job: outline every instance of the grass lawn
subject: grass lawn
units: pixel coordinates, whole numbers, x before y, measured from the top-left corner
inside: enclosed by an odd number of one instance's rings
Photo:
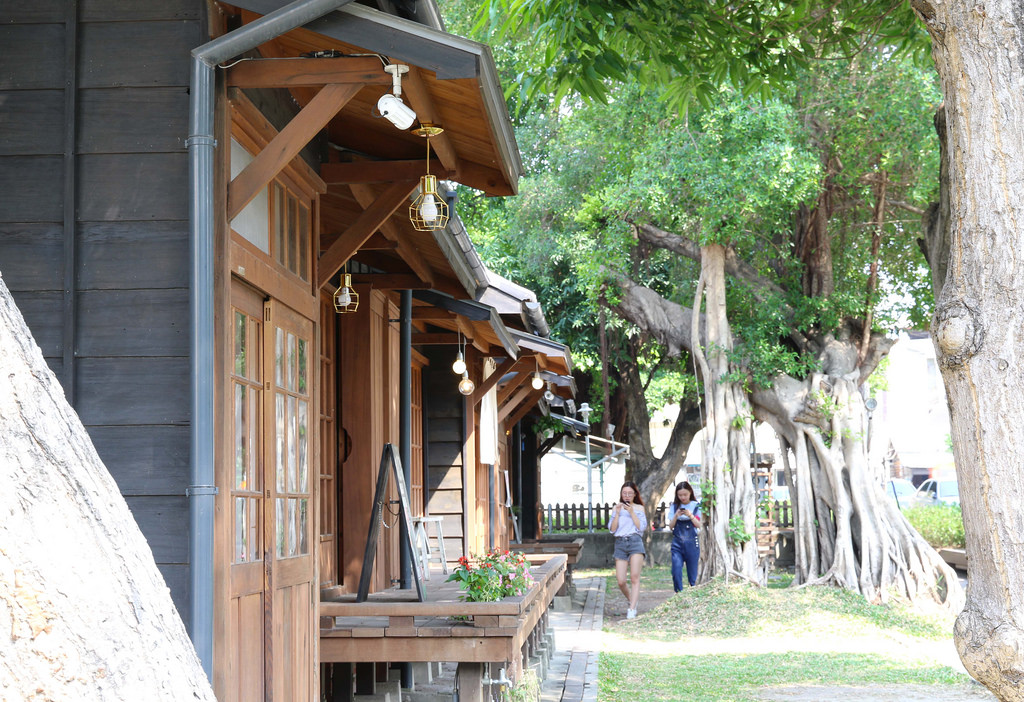
[[[777,578],[768,589],[717,581],[673,595],[668,567],[646,567],[642,575],[641,592],[667,591],[662,601],[632,620],[606,621],[599,667],[599,700],[633,702],[641,700],[758,700],[770,688],[796,686],[871,686],[914,685],[935,686],[935,699],[945,699],[950,686],[963,688],[971,679],[955,669],[952,641],[953,615],[945,611],[916,609],[900,601],[873,607],[856,595],[830,588],[788,589],[789,577]],[[607,576],[607,598],[620,597],[612,571],[580,571],[576,577]]]

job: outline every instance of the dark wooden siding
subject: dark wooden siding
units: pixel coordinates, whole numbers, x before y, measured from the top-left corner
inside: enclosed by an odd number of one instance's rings
[[[150,544],[183,618],[188,619],[188,527],[189,437],[188,176],[186,149],[190,50],[204,42],[204,1],[79,0],[77,17],[70,16],[68,0],[0,3],[0,206],[0,274],[12,292],[51,368],[58,375]],[[65,184],[73,184],[71,203],[65,198]],[[76,86],[73,95],[66,94],[66,83]]]
[[[452,560],[464,555],[464,544],[463,419],[464,398],[457,390],[457,377],[450,372],[452,350],[442,347],[425,347],[423,350],[431,363],[423,369],[423,386],[425,422],[427,501],[427,514],[441,516],[447,559]]]

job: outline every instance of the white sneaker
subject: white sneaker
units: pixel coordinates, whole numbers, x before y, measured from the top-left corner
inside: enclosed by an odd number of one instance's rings
[[[636,616],[636,610],[631,608],[627,609],[626,618],[629,619],[634,619]]]

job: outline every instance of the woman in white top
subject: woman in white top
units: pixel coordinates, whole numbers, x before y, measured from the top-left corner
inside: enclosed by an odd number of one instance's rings
[[[619,588],[628,601],[627,619],[635,618],[639,596],[640,574],[645,555],[643,536],[647,527],[647,520],[638,488],[634,482],[626,481],[620,489],[620,501],[615,505],[609,527],[615,538],[614,556],[616,565],[616,575]],[[630,576],[630,584],[626,580],[627,568]]]

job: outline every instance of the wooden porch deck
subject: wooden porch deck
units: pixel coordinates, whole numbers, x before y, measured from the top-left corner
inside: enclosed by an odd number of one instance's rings
[[[442,575],[431,573],[431,579],[425,582],[426,602],[415,602],[415,590],[392,590],[371,595],[366,602],[356,603],[354,594],[320,602],[320,662],[326,663],[406,662],[433,661],[500,664],[507,668],[510,677],[517,675],[546,624],[547,612],[566,575],[566,555],[558,554],[530,560],[534,584],[525,595],[484,603],[459,601],[461,591],[455,583],[445,583]]]

